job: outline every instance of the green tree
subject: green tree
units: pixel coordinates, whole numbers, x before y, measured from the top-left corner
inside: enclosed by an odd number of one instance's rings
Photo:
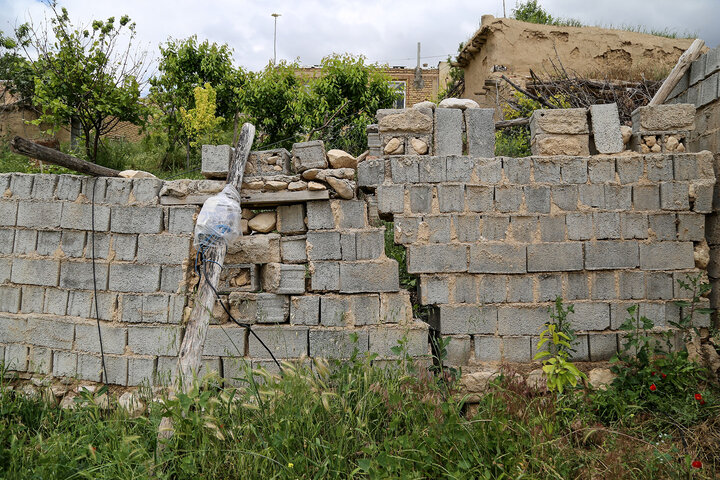
[[[568,26],[581,27],[584,25],[579,20],[570,18],[566,19],[552,16],[539,5],[538,0],[528,0],[516,4],[516,6],[512,11],[512,15],[515,19],[531,23],[552,25],[561,26]]]
[[[216,93],[216,104],[217,114],[223,118],[226,126],[234,118],[236,125],[240,106],[240,96],[247,74],[240,68],[234,68],[232,58],[232,49],[226,44],[220,45],[206,41],[199,44],[196,35],[182,40],[170,39],[160,47],[159,74],[151,79],[150,97],[153,105],[161,111],[156,125],[166,133],[168,138],[168,149],[172,152],[178,145],[184,145],[188,159],[191,148],[187,141],[190,132],[186,131],[181,114],[181,109],[188,111],[195,108],[195,100],[194,89],[209,83]]]
[[[67,9],[58,10],[54,2],[48,4],[52,14],[50,21],[52,33],[28,23],[22,25],[16,29],[16,35],[28,58],[37,57],[32,64],[34,76],[33,103],[41,110],[41,117],[33,123],[49,123],[55,131],[72,123],[78,126],[82,136],[86,155],[92,161],[96,160],[101,137],[111,131],[121,120],[143,125],[147,110],[140,101],[141,80],[145,73],[145,55],[134,50],[132,45],[135,34],[135,24],[125,15],[116,24],[114,16],[104,21],[96,20],[86,27],[75,27],[71,23]],[[31,55],[29,50],[34,50],[36,55]]]
[[[31,104],[31,100],[34,92],[34,75],[31,63],[19,52],[19,46],[16,41],[0,32],[0,50],[2,53],[0,56],[0,79],[4,80],[0,88],[0,94],[4,99],[9,94],[16,97],[19,102],[26,105]]]
[[[208,135],[213,136],[224,119],[216,116],[216,92],[209,83],[205,83],[205,85],[196,87],[193,92],[195,107],[189,110],[181,107],[179,112],[183,123],[183,129],[188,136],[187,143],[192,147],[196,147],[198,138],[203,135]]]

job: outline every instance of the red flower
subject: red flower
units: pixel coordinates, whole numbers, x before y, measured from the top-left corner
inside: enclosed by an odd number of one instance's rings
[[[705,401],[704,400],[700,400],[700,405],[704,405],[705,403]]]
[[[704,400],[703,399],[701,394],[700,393],[696,393],[694,396],[695,400],[700,401]]]
[[[696,460],[691,463],[692,467],[697,469],[702,468],[702,462],[698,460]]]
[[[661,375],[663,379],[667,377],[667,375],[663,373]]]
[[[654,392],[657,388],[655,384],[654,383],[650,385],[649,389]]]
[[[653,370],[651,373],[651,376],[655,376],[656,374],[655,370],[654,372]]]

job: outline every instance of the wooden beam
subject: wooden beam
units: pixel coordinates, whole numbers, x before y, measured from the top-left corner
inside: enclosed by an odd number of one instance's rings
[[[511,127],[513,126],[528,125],[531,119],[524,117],[523,118],[519,118],[511,120],[500,121],[495,123],[495,128],[498,129]]]
[[[119,171],[92,163],[83,160],[51,148],[46,147],[16,135],[10,143],[11,149],[16,153],[30,157],[38,160],[67,168],[82,173],[99,177],[115,177],[119,176]]]
[[[680,56],[677,63],[673,68],[659,89],[650,101],[648,105],[662,105],[683,76],[690,67],[693,61],[699,57],[705,44],[703,40],[699,39],[695,39],[688,49]]]

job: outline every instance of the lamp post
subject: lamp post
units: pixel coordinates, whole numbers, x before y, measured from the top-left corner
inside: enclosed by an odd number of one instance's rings
[[[272,13],[271,16],[274,17],[274,50],[273,61],[273,65],[276,65],[276,48],[277,28],[277,18],[282,15],[278,13]]]

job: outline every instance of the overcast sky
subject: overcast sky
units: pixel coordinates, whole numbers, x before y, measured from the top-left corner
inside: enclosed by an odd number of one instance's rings
[[[203,0],[59,0],[59,5],[67,7],[74,23],[86,23],[93,19],[128,14],[137,24],[138,43],[156,58],[159,44],[170,38],[184,38],[197,33],[199,38],[228,44],[233,48],[236,63],[252,70],[261,69],[273,56],[273,13],[281,14],[277,22],[277,59],[299,60],[304,65],[318,64],[324,56],[334,52],[364,55],[372,62],[414,66],[417,41],[422,43],[422,62],[433,66],[456,51],[459,43],[468,39],[478,27],[482,15],[491,14],[500,18],[503,14],[503,0],[397,0],[393,1],[371,0]],[[666,29],[695,34],[713,48],[720,43],[720,0],[541,0],[541,5],[554,16],[575,18],[592,25],[641,25],[649,29]],[[43,18],[47,8],[37,0],[0,0],[0,30],[11,31],[14,26],[31,18],[36,21]],[[508,17],[516,0],[506,0]]]

